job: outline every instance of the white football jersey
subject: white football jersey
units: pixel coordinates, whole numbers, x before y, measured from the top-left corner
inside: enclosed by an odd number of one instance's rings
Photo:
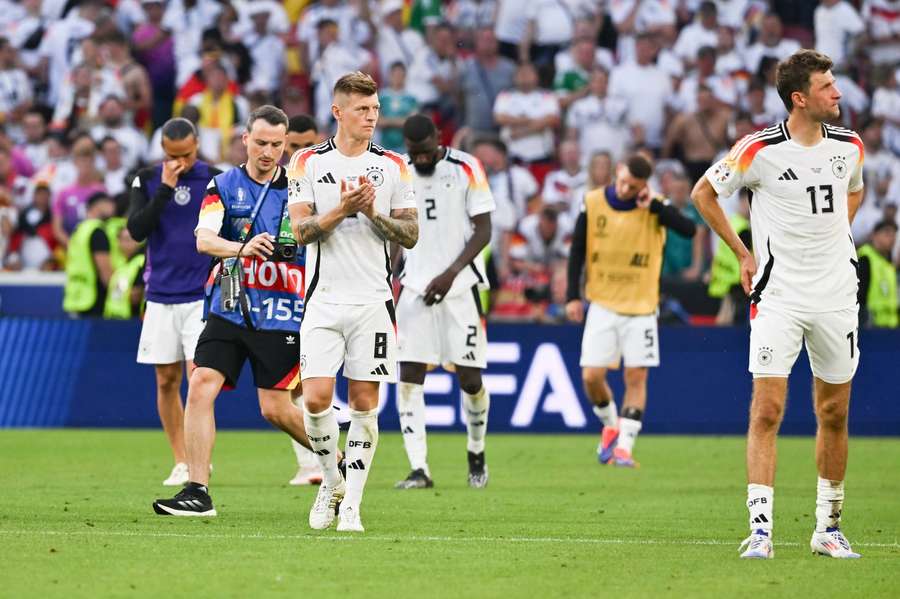
[[[824,139],[812,147],[805,147],[792,140],[787,125],[783,122],[740,139],[727,156],[709,168],[705,176],[719,195],[730,196],[743,186],[749,189],[751,201],[751,233],[758,270],[754,278],[751,301],[803,312],[829,312],[856,307],[857,301],[857,256],[848,221],[848,193],[862,190],[863,142],[854,131],[828,125],[823,126]]]
[[[291,159],[288,169],[289,204],[312,203],[316,214],[325,214],[340,205],[340,183],[343,179],[352,187],[358,186],[358,177],[364,176],[376,191],[375,210],[387,216],[392,210],[416,207],[409,170],[403,157],[373,144],[363,154],[353,157],[344,156],[334,145],[334,137],[320,144],[297,151]],[[307,246],[306,305],[313,298],[327,303],[360,305],[392,300],[389,246],[363,214],[359,213],[346,218],[332,231],[318,241]]]
[[[424,177],[411,168],[418,211],[419,239],[415,247],[405,252],[406,260],[401,277],[404,287],[423,295],[429,283],[437,276],[442,273],[458,258],[471,234],[472,226],[469,218],[495,210],[495,204],[487,179],[481,164],[473,155],[454,149],[447,148],[443,157],[437,162],[434,175]],[[460,271],[447,295],[468,294],[474,285],[487,285],[483,270],[483,261],[479,255],[469,266]]]

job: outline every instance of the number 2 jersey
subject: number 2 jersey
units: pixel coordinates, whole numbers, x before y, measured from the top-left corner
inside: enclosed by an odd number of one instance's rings
[[[400,277],[404,286],[423,296],[429,283],[448,268],[460,255],[471,234],[471,217],[494,211],[495,205],[482,165],[474,156],[456,149],[446,148],[432,175],[424,176],[412,170],[418,212],[419,240],[413,248],[405,251],[406,261]],[[483,259],[479,256],[458,274],[447,295],[470,293],[474,285],[487,284],[483,271]]]
[[[813,147],[803,146],[792,140],[786,121],[740,139],[726,157],[710,167],[705,176],[718,194],[728,196],[745,186],[750,192],[751,229],[757,267],[751,298],[753,303],[803,312],[831,312],[855,307],[857,303],[857,257],[848,219],[848,193],[863,189],[862,171],[865,146],[854,131],[823,124],[823,139]]]

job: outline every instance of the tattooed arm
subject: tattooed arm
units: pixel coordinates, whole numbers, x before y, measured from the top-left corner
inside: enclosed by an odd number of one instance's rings
[[[390,216],[385,216],[374,211],[370,218],[371,222],[380,235],[389,241],[394,242],[407,249],[414,247],[418,239],[418,221],[416,208],[392,209]]]

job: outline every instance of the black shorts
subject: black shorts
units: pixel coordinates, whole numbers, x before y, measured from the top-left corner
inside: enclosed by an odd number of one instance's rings
[[[225,375],[227,387],[235,387],[245,361],[249,359],[256,388],[265,389],[292,389],[300,384],[300,338],[298,332],[278,331],[252,331],[211,314],[197,343],[194,360],[195,366],[213,369]]]

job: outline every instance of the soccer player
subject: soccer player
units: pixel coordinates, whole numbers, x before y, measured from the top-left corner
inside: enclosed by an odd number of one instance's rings
[[[802,49],[777,65],[776,88],[788,111],[789,119],[739,140],[728,156],[711,167],[695,186],[692,198],[703,217],[740,259],[742,286],[751,299],[749,371],[754,375],[747,448],[747,501],[751,533],[741,546],[743,558],[773,558],[773,505],[777,434],[784,411],[788,376],[804,341],[814,377],[814,407],[817,420],[816,459],[818,474],[815,527],[810,544],[813,552],[839,558],[857,558],[840,529],[848,439],[847,420],[851,381],[860,359],[857,344],[857,256],[849,227],[863,196],[863,143],[856,133],[826,123],[838,118],[840,94],[831,71],[832,61],[821,53]],[[717,202],[717,196],[728,196],[744,186],[751,191],[751,225],[754,257],[735,233]]]
[[[403,137],[415,172],[413,178],[418,212],[420,239],[416,246],[406,252],[405,265],[400,276],[403,286],[397,305],[400,371],[397,402],[405,448],[412,470],[406,479],[395,484],[402,489],[433,487],[427,460],[424,393],[423,386],[428,365],[453,364],[463,392],[463,402],[467,427],[468,483],[472,488],[483,488],[489,482],[484,450],[490,398],[482,382],[481,372],[486,366],[487,339],[482,317],[478,284],[485,282],[475,264],[491,237],[491,214],[495,206],[484,171],[479,161],[470,154],[439,145],[438,132],[431,120],[423,115],[413,115],[403,125]]]
[[[298,151],[315,145],[319,140],[318,129],[314,120],[311,116],[303,114],[293,116],[289,120],[286,142],[286,151],[284,155],[288,160]],[[298,465],[298,469],[295,475],[288,483],[293,486],[316,485],[322,483],[322,473],[315,455],[309,449],[292,439],[292,445]],[[302,389],[299,385],[292,393],[293,402],[302,410],[303,401],[302,396]]]
[[[394,242],[408,249],[416,244],[418,233],[416,203],[405,159],[371,143],[379,113],[377,86],[369,76],[357,71],[340,77],[333,89],[332,114],[337,123],[336,135],[321,144],[295,154],[289,165],[289,207],[295,238],[307,247],[311,273],[306,282],[306,311],[301,327],[301,371],[304,393],[304,419],[313,450],[317,455],[325,476],[308,517],[312,529],[326,529],[334,522],[336,504],[341,503],[337,530],[363,532],[359,506],[378,440],[377,406],[380,382],[396,382],[396,334],[388,243]],[[337,466],[338,426],[332,405],[336,374],[341,365],[348,382],[350,421],[345,455],[347,467],[346,484]]]
[[[208,319],[199,339],[195,356],[196,368],[191,375],[185,419],[185,434],[190,480],[173,499],[158,499],[152,506],[159,515],[196,516],[217,515],[208,491],[209,465],[215,436],[214,401],[225,384],[234,388],[244,364],[249,358],[262,414],[268,421],[300,443],[308,445],[300,412],[291,401],[291,391],[299,383],[300,345],[296,329],[303,313],[304,256],[291,237],[287,212],[287,178],[285,169],[277,165],[284,148],[288,118],[278,107],[265,105],[250,113],[243,138],[249,158],[246,164],[216,176],[209,184],[196,229],[196,250],[222,260],[209,281]],[[293,255],[284,246],[293,247]]]
[[[652,173],[652,165],[645,157],[635,154],[617,166],[614,184],[588,192],[575,226],[569,257],[566,314],[571,321],[585,323],[580,361],[585,392],[603,426],[597,452],[600,463],[633,468],[638,466],[631,453],[641,427],[647,399],[646,392],[648,369],[659,365],[659,347],[656,315],[659,301],[659,282],[667,227],[686,237],[693,237],[697,228],[693,222],[651,191],[647,183]],[[606,380],[607,368],[617,369],[623,357],[625,393],[620,417],[610,388]],[[590,304],[585,321],[581,290],[581,279],[583,270],[585,295]]]
[[[209,181],[221,171],[197,159],[199,139],[195,125],[185,118],[173,118],[162,126],[162,147],[166,157],[163,164],[141,170],[134,180],[130,194],[130,211],[126,227],[137,242],[147,240],[145,276],[147,304],[139,343],[137,362],[155,366],[158,413],[176,463],[163,484],[169,486],[183,486],[189,479],[183,427],[184,415],[180,391],[184,368],[190,374],[198,338],[203,328],[204,283],[209,271],[209,258],[197,251],[193,229]]]

